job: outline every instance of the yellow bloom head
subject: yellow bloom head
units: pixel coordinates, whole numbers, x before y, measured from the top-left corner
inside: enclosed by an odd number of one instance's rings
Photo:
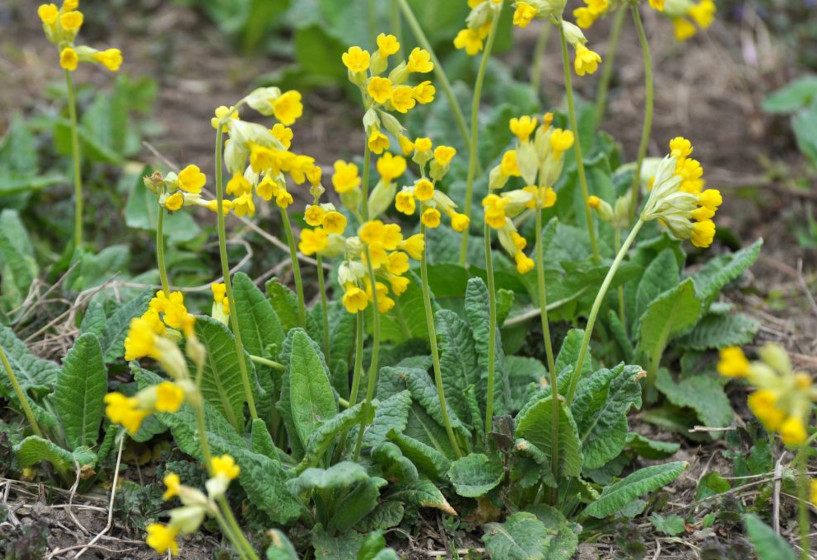
[[[181,488],[181,484],[180,479],[178,475],[174,473],[169,473],[164,477],[163,482],[167,489],[164,493],[162,497],[165,501],[175,496],[179,496],[179,491]]]
[[[375,76],[368,81],[367,87],[367,91],[370,97],[378,104],[384,104],[392,97],[393,87],[391,79]]]
[[[44,4],[39,6],[38,11],[38,15],[44,25],[53,26],[57,21],[59,17],[59,9],[55,4],[51,3],[49,4]]]
[[[731,346],[720,349],[720,359],[717,366],[718,373],[727,377],[745,377],[748,373],[750,364],[743,352],[738,346]]]
[[[428,73],[434,70],[434,65],[428,52],[418,47],[413,49],[409,56],[407,63],[407,71],[414,73]]]
[[[300,93],[294,90],[290,90],[282,94],[272,102],[273,113],[276,119],[280,121],[283,125],[289,126],[293,124],[296,120],[302,116],[303,112],[302,97]]]
[[[77,67],[79,62],[79,58],[77,53],[72,47],[66,47],[61,50],[60,55],[60,66],[64,69],[70,71],[74,71]]]
[[[164,412],[173,413],[178,411],[184,400],[184,391],[179,385],[166,381],[159,384],[156,388],[156,399],[155,408],[157,412]]]
[[[114,72],[119,70],[123,62],[123,58],[120,50],[115,48],[111,48],[93,54],[93,60],[107,68],[109,70]]]
[[[532,20],[538,13],[537,8],[526,2],[518,2],[513,17],[513,24],[521,28],[527,27]]]
[[[388,137],[379,130],[373,130],[368,139],[368,145],[372,153],[379,155],[391,146]]]
[[[388,183],[400,176],[405,172],[407,165],[406,160],[401,156],[395,156],[387,151],[384,155],[377,160],[377,170],[384,182]]]
[[[368,305],[368,298],[365,292],[356,286],[349,286],[345,291],[342,301],[346,309],[349,313],[356,313],[364,310]]]
[[[433,208],[427,208],[423,213],[421,217],[421,222],[428,228],[435,228],[439,227],[441,219],[440,213],[437,209]]]
[[[326,214],[325,210],[321,206],[317,205],[311,205],[306,208],[304,215],[305,220],[308,225],[314,227],[318,227],[322,225]]]
[[[577,43],[575,47],[576,54],[575,58],[574,67],[577,75],[582,76],[588,74],[592,74],[598,69],[598,65],[602,62],[601,56],[580,43]]]
[[[345,216],[339,212],[335,211],[328,211],[324,217],[323,224],[324,231],[329,234],[342,234],[347,226],[347,220]]]
[[[417,181],[414,188],[414,197],[418,200],[424,202],[428,201],[432,199],[435,191],[433,183],[432,182],[424,178]]]
[[[420,260],[425,247],[425,243],[423,234],[416,234],[404,240],[400,245],[400,249],[408,253],[411,258],[415,260]]]
[[[369,69],[370,59],[370,55],[368,51],[364,50],[357,46],[351,46],[342,56],[342,62],[350,72],[364,72]]]
[[[72,34],[76,34],[82,26],[84,19],[84,17],[82,13],[78,11],[70,11],[61,15],[59,19],[62,28]]]
[[[395,208],[400,212],[406,215],[413,215],[416,209],[416,204],[415,199],[412,193],[408,191],[400,191],[395,198]]]
[[[449,165],[453,158],[457,153],[455,148],[441,145],[437,147],[434,151],[434,159],[437,164],[442,167]]]
[[[340,194],[347,193],[359,187],[361,183],[358,167],[353,163],[348,163],[342,160],[337,160],[334,165],[334,173],[332,177],[332,183],[336,191]]]
[[[436,92],[435,88],[430,81],[423,81],[412,89],[413,96],[417,103],[424,104],[431,103],[434,99]]]
[[[165,199],[164,204],[166,209],[172,212],[177,211],[183,207],[184,203],[184,197],[181,192],[176,192]]]
[[[240,467],[235,462],[234,458],[227,454],[221,456],[212,458],[212,468],[214,476],[223,476],[230,480],[232,480],[238,477],[240,473]]]
[[[378,46],[378,49],[383,56],[387,57],[396,54],[400,48],[400,44],[395,36],[390,34],[388,35],[382,33],[377,36],[376,42]]]
[[[535,130],[537,125],[536,119],[526,115],[525,116],[510,119],[509,126],[512,133],[517,136],[520,142],[526,142]]]
[[[198,166],[191,164],[184,168],[178,175],[178,186],[182,191],[194,194],[200,194],[206,182],[206,175],[202,172]]]
[[[169,550],[172,555],[178,555],[179,547],[176,539],[180,529],[159,524],[149,524],[146,529],[148,534],[146,538],[146,544],[155,550],[158,554],[166,554]]]

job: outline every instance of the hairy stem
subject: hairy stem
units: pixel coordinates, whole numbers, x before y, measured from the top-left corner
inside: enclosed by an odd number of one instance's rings
[[[319,253],[317,256],[316,254],[319,287],[321,302],[323,329],[323,350],[325,359],[328,365],[330,362],[330,338],[329,327],[328,304],[328,298],[326,293],[325,276],[322,258]]]
[[[365,252],[368,269],[369,280],[371,287],[372,301],[371,301],[373,321],[373,333],[372,352],[368,375],[367,392],[364,404],[365,409],[359,431],[354,454],[354,460],[357,461],[360,455],[365,428],[367,423],[367,419],[370,414],[376,386],[380,341],[380,312],[378,308],[378,300],[376,278],[368,247]]]
[[[289,248],[298,303],[298,314],[299,326],[305,327],[306,323],[306,307],[300,265],[297,254],[297,250],[290,221],[286,208],[280,208],[281,215]]]
[[[595,108],[596,112],[597,124],[601,124],[605,114],[607,96],[611,82],[614,69],[614,62],[617,52],[620,35],[626,13],[626,9],[622,7],[617,10],[612,25],[607,49],[598,88],[596,104]]]
[[[68,105],[71,128],[72,153],[74,173],[75,209],[74,234],[74,246],[75,250],[81,247],[83,240],[83,189],[81,173],[81,162],[79,141],[78,134],[78,122],[75,92],[70,70],[65,70],[68,100]]]
[[[390,23],[392,32],[397,39],[400,46],[399,50],[397,54],[398,60],[402,60],[405,58],[404,53],[402,25],[400,17],[400,8],[398,0],[391,0]]]
[[[165,258],[164,243],[164,235],[163,231],[165,210],[161,205],[158,205],[158,212],[156,238],[157,254],[157,264],[159,271],[162,289],[166,297],[170,295],[170,288]]]
[[[642,50],[645,76],[645,110],[643,128],[637,157],[635,173],[631,187],[630,216],[635,220],[643,161],[646,155],[651,132],[654,108],[654,84],[652,63],[650,49],[637,4],[633,4],[631,10]]]
[[[259,356],[253,355],[249,355],[250,359],[255,363],[267,366],[277,370],[282,371],[286,368],[284,365],[278,362]]]
[[[464,204],[464,214],[470,218],[471,213],[474,181],[476,177],[478,164],[478,153],[479,125],[478,120],[480,103],[486,70],[493,46],[499,21],[502,4],[500,3],[499,9],[494,15],[481,60],[474,87],[471,110],[471,122],[470,126],[471,138],[469,144],[469,163]],[[469,238],[469,228],[466,228],[462,236],[459,260],[460,266],[465,266],[467,258],[467,249]]]
[[[619,317],[623,326],[626,328],[626,319],[625,304],[624,289],[623,285],[619,285],[617,289],[618,295],[619,313]],[[617,254],[621,249],[621,233],[619,228],[615,226],[614,240],[615,238],[615,249]]]
[[[3,366],[23,410],[25,416],[29,423],[34,434],[40,437],[44,437],[36,420],[25,393],[19,383],[12,369],[2,345],[0,345],[0,361],[2,361]]]
[[[495,286],[491,247],[492,236],[490,227],[486,221],[484,228],[484,243],[487,286],[489,302],[489,317],[488,326],[489,334],[488,357],[488,371],[486,404],[485,435],[486,439],[492,430],[493,420],[493,411],[495,387],[495,367],[497,316]]]
[[[222,268],[222,273],[231,312],[230,317],[243,387],[252,419],[258,418],[258,414],[256,409],[250,381],[249,373],[244,355],[244,348],[238,323],[235,300],[233,292],[226,246],[226,235],[225,218],[223,210],[224,206],[224,189],[222,169],[223,123],[218,124],[215,151],[215,167],[217,214],[217,223],[220,259]]]
[[[541,85],[544,72],[542,68],[543,60],[547,45],[549,41],[552,30],[552,26],[546,22],[542,27],[535,47],[531,70],[531,87],[536,99],[539,99]]]
[[[365,139],[363,161],[363,168],[361,184],[362,193],[361,212],[364,222],[368,220],[369,212],[368,204],[370,175],[371,171],[371,152],[367,141]]]

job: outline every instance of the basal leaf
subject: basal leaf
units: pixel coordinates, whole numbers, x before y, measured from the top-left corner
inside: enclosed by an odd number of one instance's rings
[[[393,395],[380,403],[375,412],[374,419],[364,434],[363,445],[366,447],[375,447],[387,440],[388,433],[393,429],[400,433],[405,429],[408,419],[408,414],[412,403],[411,399],[411,395],[409,391],[403,391]]]
[[[395,299],[395,306],[387,313],[381,315],[380,325],[381,329],[381,340],[398,343],[413,339],[427,340],[428,334],[424,305],[420,280],[416,275],[413,275],[406,291]],[[369,333],[373,323],[371,316],[371,305],[366,311],[366,328]]]
[[[702,304],[700,299],[696,295],[696,291],[692,281],[688,279],[673,289],[665,292],[650,303],[640,320],[640,348],[642,353],[652,361],[657,363],[661,356],[671,336],[682,331],[695,324],[701,314]]]
[[[634,315],[635,319],[641,318],[648,306],[661,294],[673,288],[679,283],[680,271],[674,252],[670,249],[664,249],[645,269],[637,288]]]
[[[297,433],[302,442],[307,442],[310,436],[322,422],[338,414],[338,407],[325,364],[304,331],[297,330],[293,333],[289,373],[291,410]]]
[[[742,313],[719,314],[710,313],[704,316],[700,322],[694,327],[692,331],[676,340],[673,344],[694,350],[718,349],[728,346],[741,346],[751,343],[760,328],[759,322]]]
[[[604,488],[599,498],[586,507],[582,515],[599,518],[603,518],[618,512],[628,504],[637,498],[661,488],[678,478],[688,466],[688,463],[679,461],[660,465],[655,465],[641,469],[623,479]]]
[[[408,504],[416,508],[433,508],[438,509],[449,515],[455,516],[458,514],[449,503],[434,483],[427,479],[421,479],[411,482],[395,484],[394,490],[389,493],[389,498],[399,500],[403,503]]]
[[[482,538],[491,557],[498,560],[544,560],[548,558],[547,553],[552,537],[549,533],[547,528],[534,514],[527,512],[519,512],[512,515],[503,523],[490,523],[485,526],[485,532]]]
[[[38,269],[31,240],[16,210],[6,208],[0,214],[0,270],[3,276],[2,289],[2,295],[8,300],[8,309],[15,308],[21,304],[28,294],[30,287],[38,273]]]
[[[267,533],[270,539],[271,543],[266,552],[266,560],[299,560],[298,554],[290,541],[284,533],[277,529],[270,529]]]
[[[756,516],[752,514],[747,514],[743,517],[747,533],[759,560],[795,560],[796,554],[783,538]]]
[[[476,498],[484,496],[502,482],[505,474],[504,467],[501,462],[490,460],[485,454],[469,454],[453,462],[447,476],[454,486],[456,492],[461,496],[471,498]]]
[[[317,465],[335,439],[337,437],[349,431],[352,427],[361,423],[364,415],[368,409],[364,407],[364,403],[360,403],[341,412],[319,424],[306,441],[304,465]]]
[[[534,445],[548,457],[552,459],[552,415],[553,397],[549,395],[522,411],[516,418],[516,437],[526,439]],[[578,429],[571,413],[563,402],[559,402],[559,409],[560,424],[559,429],[559,472],[564,476],[579,476],[582,465],[581,443],[578,433]]]
[[[577,363],[583,337],[585,332],[581,329],[571,329],[565,337],[560,350],[555,360],[556,366],[556,371],[560,374],[564,372],[567,368],[573,368]],[[590,374],[593,370],[592,361],[592,357],[588,355],[583,365],[581,376],[584,377]]]
[[[450,462],[446,456],[434,448],[427,445],[422,442],[407,436],[395,430],[391,430],[388,435],[389,439],[400,447],[402,453],[412,461],[420,472],[435,480],[442,480],[450,468]]]
[[[547,555],[547,560],[571,560],[578,546],[578,536],[582,528],[578,524],[569,522],[558,509],[544,504],[538,504],[530,507],[528,511],[535,514],[539,520],[546,526],[549,532],[553,537],[548,548]]]
[[[39,358],[30,353],[25,344],[15,336],[12,330],[7,327],[0,327],[0,345],[4,350],[15,376],[24,392],[36,398],[41,397],[51,392],[60,372],[60,368],[56,363]],[[0,387],[4,397],[12,399],[17,404],[16,396],[7,375],[3,372],[0,376]]]
[[[278,278],[273,278],[266,283],[266,294],[278,318],[283,331],[287,332],[298,326],[298,306],[297,297],[295,293],[287,287],[282,284]]]
[[[639,434],[630,432],[627,436],[626,444],[628,448],[638,455],[647,459],[655,460],[668,458],[675,454],[680,447],[680,444],[672,442],[657,441],[651,440]]]
[[[464,397],[464,391],[470,385],[477,386],[479,382],[480,372],[473,334],[468,324],[455,313],[444,308],[435,312],[435,320],[440,352],[440,365],[445,393],[449,405],[457,414],[461,418],[468,418],[468,406]]]
[[[58,377],[53,399],[63,427],[68,444],[73,448],[82,446],[91,447],[96,445],[104,409],[103,399],[107,391],[107,370],[103,361],[101,349],[97,337],[91,333],[81,335],[63,360],[63,367]]]
[[[733,254],[720,255],[709,261],[692,277],[695,285],[695,289],[699,299],[707,306],[713,302],[724,286],[737,278],[754,263],[758,256],[763,243],[763,239],[758,239],[755,243]]]
[[[480,382],[477,386],[477,391],[480,402],[486,402],[488,383],[488,368],[490,336],[489,321],[488,292],[485,284],[480,278],[473,278],[468,281],[465,306],[467,319],[473,334],[479,369],[482,372]],[[495,414],[500,415],[507,412],[510,401],[510,390],[504,364],[504,353],[502,348],[501,335],[497,325],[495,340],[494,368],[494,408]]]
[[[246,349],[252,355],[263,356],[268,345],[275,344],[280,349],[285,336],[281,323],[272,306],[263,294],[246,274],[240,272],[235,275],[233,282],[233,292],[241,337]]]
[[[105,363],[108,364],[125,356],[124,343],[131,319],[141,315],[147,310],[149,301],[152,296],[151,292],[147,291],[130,301],[119,306],[111,317],[107,321],[99,339],[102,349]]]
[[[721,381],[705,374],[692,376],[681,380],[676,383],[664,368],[660,368],[657,374],[656,388],[664,394],[671,403],[679,406],[691,408],[695,410],[699,418],[705,425],[715,427],[726,427],[732,422],[733,414],[728,397],[725,395]]]
[[[72,453],[41,437],[32,435],[26,438],[13,448],[22,467],[29,467],[37,464],[44,460],[55,466],[58,470],[66,472],[73,472],[75,468],[75,459],[81,466],[94,464],[96,460],[96,455],[86,447],[79,447]]]

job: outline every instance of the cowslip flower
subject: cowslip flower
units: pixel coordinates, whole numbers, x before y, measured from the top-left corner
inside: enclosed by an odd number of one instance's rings
[[[466,27],[458,32],[454,40],[454,45],[457,49],[464,50],[470,56],[474,56],[483,50],[484,42],[488,36],[495,18],[499,17],[502,6],[502,0],[471,0],[468,5],[471,9],[466,19]]]
[[[132,435],[138,432],[144,419],[151,414],[158,412],[174,413],[179,410],[187,392],[191,391],[191,387],[188,383],[183,385],[165,381],[157,385],[149,387],[138,392],[135,396],[129,397],[117,392],[107,394],[104,399],[106,415],[112,423],[120,425],[125,428],[128,433]]]
[[[60,66],[71,73],[76,70],[81,62],[98,64],[112,71],[118,71],[123,61],[120,49],[110,48],[101,51],[88,46],[75,44],[75,40],[84,22],[84,14],[78,10],[79,4],[78,0],[65,0],[60,8],[52,3],[40,5],[37,13],[43,25],[43,30],[48,40],[58,48]]]
[[[690,0],[664,0],[663,7],[664,15],[670,18],[673,24],[675,38],[680,42],[686,41],[698,33],[698,29],[705,30],[709,28],[714,21],[717,8],[713,0],[701,0],[697,2]]]

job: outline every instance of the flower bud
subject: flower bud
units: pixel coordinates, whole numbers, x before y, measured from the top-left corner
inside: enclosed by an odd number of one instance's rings
[[[392,181],[386,182],[380,180],[370,194],[368,204],[369,220],[375,219],[388,209],[395,197],[397,185]]]

